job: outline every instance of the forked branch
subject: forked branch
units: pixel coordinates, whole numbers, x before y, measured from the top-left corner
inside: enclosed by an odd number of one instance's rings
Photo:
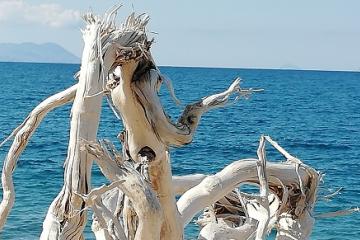
[[[104,176],[112,182],[121,182],[116,186],[130,199],[131,203],[134,208],[139,220],[135,237],[136,240],[147,239],[155,240],[160,238],[160,229],[163,217],[161,208],[157,196],[148,183],[132,165],[130,162],[119,160],[120,156],[116,154],[116,151],[112,146],[110,150],[106,148],[112,145],[106,145],[102,142],[98,143],[91,143],[87,142],[84,146],[87,152],[95,157],[95,161],[99,166]]]
[[[273,227],[277,227],[279,235],[284,236],[283,227],[285,214],[290,214],[295,223],[286,227],[290,229],[286,236],[295,236],[294,232],[306,239],[311,228],[308,216],[312,211],[314,204],[314,198],[319,176],[315,170],[305,165],[298,169],[293,162],[278,163],[266,162],[265,153],[265,137],[261,136],[258,152],[259,159],[250,159],[240,160],[231,164],[215,175],[206,177],[200,184],[185,192],[177,202],[184,226],[199,212],[206,207],[214,204],[230,210],[229,214],[215,212],[216,223],[207,217],[201,220],[204,228],[201,232],[201,237],[205,239],[221,239],[214,236],[220,236],[212,232],[210,227],[205,226],[211,223],[213,227],[224,233],[233,234],[237,232],[236,228],[253,229],[257,229],[252,235],[258,239],[263,239],[268,231]],[[260,186],[260,195],[254,196],[243,193],[237,196],[233,194],[233,190],[241,185],[246,184],[256,184]],[[299,200],[304,199],[301,194],[299,196],[300,188],[299,177],[303,185],[308,187],[304,189],[305,197],[305,202]],[[302,233],[294,224],[303,224],[304,230]],[[279,226],[273,225],[278,218],[281,222]],[[242,216],[249,216],[244,219]],[[224,199],[234,199],[232,201]],[[302,207],[304,203],[307,207]],[[232,230],[230,224],[233,224]],[[224,224],[220,223],[224,220]]]
[[[230,85],[228,89],[222,92],[205,97],[198,101],[185,107],[185,108],[177,123],[174,123],[168,118],[163,109],[156,91],[155,90],[159,80],[162,77],[153,72],[151,74],[144,76],[141,80],[134,82],[134,90],[137,96],[137,98],[140,104],[144,109],[146,113],[147,120],[153,127],[160,139],[167,145],[171,145],[180,146],[191,142],[195,133],[197,127],[203,114],[212,109],[225,106],[229,101],[232,96],[236,100],[242,97],[247,97],[254,92],[261,91],[261,89],[257,90],[251,89],[240,89],[240,79],[238,78]]]

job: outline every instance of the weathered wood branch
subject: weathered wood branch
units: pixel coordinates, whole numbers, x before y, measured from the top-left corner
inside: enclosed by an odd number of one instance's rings
[[[184,193],[177,203],[180,212],[182,217],[183,224],[187,225],[194,216],[207,206],[211,205],[237,187],[243,183],[258,183],[256,163],[257,163],[257,159],[243,159],[235,162],[229,165],[217,174],[207,177],[198,185]],[[269,176],[275,176],[279,179],[286,185],[290,186],[298,183],[298,181],[294,165],[290,163],[267,163],[266,170]],[[301,170],[300,175],[304,182],[308,182],[309,178],[305,170]],[[269,180],[269,187],[278,185],[277,181],[272,184],[272,180]]]
[[[81,152],[79,141],[82,140],[95,141],[99,122],[103,93],[106,92],[106,79],[118,56],[118,46],[131,47],[142,44],[145,36],[144,27],[147,22],[148,17],[140,18],[132,15],[128,18],[126,23],[120,28],[115,27],[114,18],[117,8],[115,8],[102,20],[92,14],[85,15],[84,18],[87,23],[86,27],[83,31],[83,36],[85,44],[82,59],[81,68],[79,76],[79,85],[72,109],[72,113],[68,154],[65,166],[64,185],[61,191],[51,205],[43,225],[43,231],[40,239],[47,239],[55,237],[65,239],[81,239],[83,230],[86,222],[86,211],[82,211],[76,215],[73,214],[74,209],[80,209],[84,206],[83,200],[73,193],[86,194],[90,189],[90,185],[92,158],[87,152]]]
[[[249,216],[258,220],[258,223],[255,240],[261,240],[265,238],[270,218],[269,199],[269,191],[268,180],[266,170],[266,162],[265,143],[265,139],[262,135],[259,142],[259,146],[257,152],[258,157],[257,166],[257,172],[259,180],[260,189],[259,200],[259,208],[255,210],[255,214],[252,214],[249,210],[249,206],[247,206],[248,210]]]
[[[165,144],[169,146],[170,145],[180,146],[191,142],[195,133],[197,127],[203,114],[212,109],[226,105],[231,96],[241,97],[239,96],[246,96],[252,93],[252,89],[245,90],[240,88],[240,78],[236,79],[229,87],[228,89],[223,92],[205,97],[198,101],[185,107],[184,111],[180,117],[178,123],[173,123],[164,112],[159,97],[156,92],[157,86],[162,79],[158,73],[153,70],[149,72],[148,79],[139,79],[139,81],[135,81],[133,87],[140,104],[145,112],[147,120],[151,125],[160,140]]]
[[[242,97],[247,98],[250,94],[259,90],[241,89],[239,77],[224,91],[203,98],[185,107],[177,122],[172,122],[163,108],[158,94],[162,83],[166,84],[174,101],[178,103],[170,81],[159,71],[149,49],[153,41],[148,39],[145,27],[149,20],[148,16],[131,14],[119,28],[115,23],[115,16],[119,7],[115,7],[102,18],[87,13],[84,17],[87,24],[83,31],[84,47],[80,72],[76,76],[78,84],[47,99],[32,111],[29,116],[10,136],[16,137],[4,162],[2,177],[4,193],[0,208],[0,230],[13,204],[15,196],[12,175],[18,158],[33,133],[45,115],[54,108],[74,99],[71,113],[70,136],[65,167],[63,188],[50,206],[43,225],[42,239],[83,239],[83,232],[86,222],[87,208],[94,211],[92,228],[97,240],[109,240],[120,239],[181,240],[184,236],[184,228],[195,215],[203,211],[197,222],[201,227],[199,239],[264,239],[271,229],[277,229],[277,239],[309,239],[314,222],[313,214],[320,174],[290,154],[268,136],[261,136],[257,154],[259,159],[245,159],[234,162],[212,176],[198,174],[172,177],[169,149],[173,146],[182,146],[192,141],[203,114],[212,109],[223,106]],[[118,136],[123,145],[121,155],[109,141],[96,141],[102,102],[105,95],[116,116],[123,121],[124,130]],[[101,171],[111,184],[91,189],[91,170],[94,159]],[[267,141],[286,158],[286,162],[266,162],[265,140]],[[260,191],[252,194],[241,192],[239,188],[245,184],[257,185]],[[323,217],[358,211],[354,209],[318,216]],[[176,201],[175,195],[182,196]]]
[[[146,51],[147,59],[143,58],[139,62],[131,61],[121,65],[118,73],[110,92],[111,100],[114,109],[118,112],[122,119],[125,129],[120,138],[124,141],[125,151],[131,159],[136,162],[140,162],[142,156],[147,155],[150,161],[149,166],[149,171],[150,181],[154,189],[157,193],[165,214],[165,218],[164,231],[170,233],[166,238],[177,239],[181,238],[182,233],[176,206],[174,189],[171,185],[172,178],[170,160],[168,151],[169,145],[182,145],[191,142],[198,124],[203,113],[216,107],[224,106],[232,95],[241,96],[250,94],[253,90],[243,90],[239,88],[240,79],[236,79],[226,91],[206,97],[199,101],[186,107],[177,124],[172,123],[165,113],[161,104],[158,94],[159,87],[164,79],[152,59],[150,52]]]
[[[207,175],[203,174],[190,174],[192,175],[173,176],[172,179],[172,183],[173,189],[176,195],[180,195],[184,193],[193,187],[199,184]]]
[[[220,219],[218,222],[212,222],[206,225],[206,226],[202,228],[199,234],[199,240],[221,240],[226,239],[239,240],[243,240],[252,239],[251,237],[253,236],[256,231],[256,224],[245,223],[245,224],[238,227],[231,227],[227,225],[224,221]]]
[[[96,161],[105,177],[114,182],[123,181],[118,186],[130,200],[139,220],[135,236],[135,240],[148,239],[160,239],[160,232],[163,216],[162,210],[158,199],[155,192],[153,191],[151,187],[143,178],[138,171],[136,171],[129,161],[119,161],[119,157],[114,159],[109,153],[108,149],[105,149],[104,144],[101,145],[93,143],[87,143],[85,146],[88,152],[94,156]]]
[[[78,214],[74,214],[74,210],[81,209],[84,204],[83,200],[76,194],[86,194],[90,189],[90,182],[92,159],[89,154],[80,151],[79,140],[84,139],[91,141],[95,141],[100,116],[102,96],[103,85],[102,72],[103,70],[98,51],[98,35],[101,31],[101,22],[95,18],[87,17],[88,24],[83,32],[83,35],[85,44],[82,59],[78,88],[71,111],[70,134],[67,158],[65,162],[64,184],[62,189],[51,205],[43,224],[43,230],[41,235],[41,239],[81,239],[83,230],[86,223],[86,211],[82,211]]]
[[[260,239],[264,237],[264,233],[273,227],[269,222],[270,218],[276,218],[283,213],[290,213],[293,219],[299,219],[297,224],[304,224],[304,231],[300,233],[296,230],[290,230],[305,238],[308,237],[309,223],[306,217],[307,213],[311,213],[314,205],[314,193],[316,196],[316,189],[313,185],[317,185],[319,176],[317,172],[304,164],[302,169],[297,169],[296,165],[292,162],[280,163],[270,163],[264,164],[265,155],[264,146],[264,138],[261,138],[258,154],[260,159],[247,159],[238,161],[231,164],[215,175],[207,177],[198,185],[184,193],[177,203],[179,211],[181,215],[184,226],[199,212],[207,206],[212,205],[235,188],[244,183],[259,184],[262,192],[259,197],[245,199],[245,203],[241,203],[241,199],[237,200],[239,205],[246,209],[250,218],[256,219],[261,225],[257,225]],[[273,195],[284,202],[280,204],[275,204],[275,209],[271,210],[272,207],[269,208],[269,197]],[[304,203],[301,193],[299,196],[301,185],[299,182],[299,177],[306,188],[304,191],[306,195]],[[266,185],[266,178],[268,183],[268,187],[271,194],[267,194]],[[260,170],[265,166],[266,175]],[[283,228],[276,225],[279,233]],[[265,218],[266,224],[261,223]],[[306,207],[302,208],[305,202]],[[287,228],[292,229],[292,225]],[[260,176],[260,180],[256,177]]]
[[[73,100],[78,86],[75,85],[48,98],[40,103],[36,108],[34,108],[21,125],[20,125],[11,133],[10,137],[14,137],[13,142],[3,163],[2,176],[3,197],[0,206],[0,230],[3,228],[7,218],[15,200],[15,191],[12,176],[18,159],[26,147],[29,140],[45,116],[55,108],[63,105]]]
[[[94,221],[98,224],[97,228],[93,226],[93,230],[98,239],[104,238],[105,239],[121,239],[125,240],[127,239],[123,228],[120,223],[118,218],[114,215],[112,211],[105,206],[102,201],[102,195],[104,195],[109,191],[119,187],[125,180],[118,180],[120,181],[113,182],[109,185],[104,185],[100,187],[92,189],[88,194],[84,195],[78,194],[84,201],[87,207],[89,207],[93,209],[95,217]]]
[[[91,228],[95,235],[96,239],[128,239],[126,236],[124,227],[121,223],[120,215],[123,209],[123,200],[125,196],[118,187],[113,189],[109,190],[101,195],[97,200],[95,208],[101,207],[105,211],[98,210],[98,213],[93,215],[92,224]],[[124,231],[125,237],[122,234]],[[108,224],[104,224],[105,221]]]

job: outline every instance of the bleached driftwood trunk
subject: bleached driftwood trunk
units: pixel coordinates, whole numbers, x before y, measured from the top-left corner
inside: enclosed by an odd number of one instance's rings
[[[87,25],[83,32],[84,43],[85,43],[79,77],[79,85],[76,94],[71,112],[72,115],[71,120],[68,154],[65,164],[64,185],[61,191],[51,205],[43,225],[43,231],[41,235],[41,239],[80,239],[86,222],[86,211],[83,211],[84,205],[84,200],[77,195],[80,194],[86,194],[91,189],[90,180],[91,178],[92,156],[85,151],[81,151],[81,146],[80,141],[95,141],[99,122],[103,94],[106,84],[106,78],[113,67],[115,60],[119,55],[120,47],[134,47],[135,44],[143,40],[142,26],[148,21],[146,20],[130,18],[127,24],[121,29],[116,29],[113,17],[115,16],[117,8],[102,20],[92,14],[84,15]]]
[[[96,21],[89,23],[83,34],[85,44],[83,53],[78,87],[71,112],[70,135],[67,158],[65,163],[64,184],[61,191],[51,205],[43,225],[43,231],[41,235],[41,239],[80,239],[86,222],[86,211],[83,211],[78,214],[74,214],[74,210],[83,208],[83,200],[73,193],[86,194],[90,188],[90,183],[92,160],[93,160],[89,154],[80,151],[80,147],[79,140],[84,139],[94,141],[96,137],[99,121],[101,109],[102,97],[103,84],[104,80],[101,76],[103,70],[101,64],[97,44],[98,39],[101,29],[101,23]]]
[[[5,160],[2,174],[3,198],[0,207],[0,228],[3,227],[14,202],[14,189],[12,177],[16,162],[31,136],[42,119],[52,109],[70,101],[74,100],[71,112],[70,135],[67,158],[65,162],[64,186],[51,205],[44,221],[41,239],[83,239],[83,230],[85,226],[87,209],[90,208],[94,211],[92,229],[97,239],[124,239],[183,240],[185,226],[198,214],[203,212],[197,223],[202,227],[198,239],[264,239],[271,229],[277,229],[277,239],[309,239],[314,222],[312,215],[320,174],[290,154],[269,137],[263,135],[260,140],[257,159],[245,159],[234,162],[215,175],[198,174],[183,176],[172,176],[170,150],[172,146],[180,147],[191,142],[203,114],[212,109],[224,106],[230,100],[248,96],[258,90],[240,89],[240,79],[236,79],[229,87],[222,92],[205,97],[186,107],[176,123],[171,121],[163,108],[158,95],[162,83],[166,84],[173,98],[177,102],[170,81],[161,73],[151,55],[150,48],[152,41],[148,40],[145,27],[148,21],[147,15],[130,15],[121,27],[115,26],[116,7],[102,19],[91,14],[85,15],[86,27],[83,31],[85,45],[82,58],[81,69],[78,75],[79,83],[72,87],[47,99],[34,109],[26,120],[13,133],[14,141]],[[107,99],[116,116],[122,121],[124,129],[118,136],[122,144],[122,153],[118,152],[110,142],[96,140],[103,96]],[[95,188],[91,187],[91,168],[94,160],[111,184]],[[265,151],[266,140],[286,157],[286,162],[267,162]],[[238,189],[245,183],[259,186],[260,194],[247,194]],[[177,202],[175,196],[181,196]]]

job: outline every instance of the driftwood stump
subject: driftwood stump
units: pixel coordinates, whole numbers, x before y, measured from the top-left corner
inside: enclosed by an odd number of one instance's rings
[[[161,86],[164,82],[177,103],[170,80],[161,73],[151,55],[150,48],[153,41],[148,39],[146,28],[148,16],[131,14],[121,26],[115,25],[116,7],[102,18],[89,13],[84,16],[86,26],[82,32],[85,44],[77,84],[48,98],[38,105],[8,139],[15,138],[5,159],[2,174],[3,197],[0,207],[0,229],[4,225],[15,200],[15,193],[12,176],[17,160],[34,132],[46,114],[55,108],[72,101],[69,145],[65,166],[63,187],[50,206],[43,224],[41,239],[83,239],[83,231],[86,224],[87,209],[91,208],[94,212],[92,229],[97,239],[150,239],[179,240],[184,238],[184,228],[197,214],[202,213],[197,222],[201,227],[198,239],[264,239],[271,229],[277,229],[277,239],[308,239],[314,224],[313,211],[315,205],[320,173],[291,155],[268,136],[260,136],[257,159],[245,159],[236,161],[214,175],[197,174],[173,177],[171,169],[170,146],[179,147],[191,143],[202,115],[215,108],[225,106],[228,102],[246,97],[258,90],[240,88],[240,79],[235,79],[233,83],[222,92],[207,96],[185,107],[177,122],[172,122],[164,110],[158,95]],[[110,141],[96,139],[103,97],[107,99],[114,113],[123,122],[124,130],[117,136],[122,144],[122,151],[118,151]],[[91,170],[94,160],[111,184],[91,189]],[[266,159],[265,142],[270,142],[285,158],[285,162],[271,162]],[[259,193],[247,194],[238,189],[243,183],[259,186]]]

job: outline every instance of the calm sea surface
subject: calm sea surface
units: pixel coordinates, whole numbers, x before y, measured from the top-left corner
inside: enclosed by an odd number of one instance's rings
[[[193,102],[204,96],[224,90],[237,75],[243,79],[242,87],[254,87],[265,88],[264,92],[253,95],[249,100],[242,100],[233,105],[207,113],[203,118],[193,143],[185,147],[172,150],[173,174],[208,173],[215,173],[234,160],[249,157],[255,157],[260,134],[269,134],[292,154],[300,158],[306,163],[326,174],[319,195],[329,194],[328,190],[335,190],[340,187],[344,187],[342,193],[331,202],[318,201],[316,212],[333,211],[360,205],[360,72],[295,71],[279,70],[235,69],[162,67],[161,70],[172,79],[177,96],[186,104]],[[16,193],[16,202],[0,239],[37,239],[41,233],[42,223],[49,205],[61,188],[63,179],[63,163],[65,158],[69,133],[69,113],[71,105],[66,105],[48,114],[30,141],[27,148],[21,156],[14,177]],[[4,139],[27,115],[41,100],[75,83],[72,76],[79,69],[79,65],[56,64],[0,63],[0,140]],[[360,214],[355,214],[350,216],[317,220],[311,239],[360,239]],[[98,137],[116,141],[116,134],[123,129],[104,102]],[[163,88],[161,92],[163,103],[174,120],[182,111],[169,100],[167,89]],[[99,171],[94,166],[92,186],[98,186],[106,182]],[[186,231],[186,239],[196,239],[196,225],[190,225]],[[11,141],[0,149],[0,158],[1,164],[10,146]],[[283,159],[269,147],[269,159],[274,161]],[[87,239],[93,239],[89,226],[86,231]]]

